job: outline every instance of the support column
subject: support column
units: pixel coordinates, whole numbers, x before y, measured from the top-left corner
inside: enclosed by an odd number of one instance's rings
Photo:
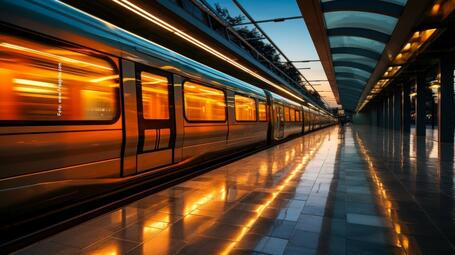
[[[400,131],[401,125],[401,100],[402,102],[401,95],[401,89],[402,85],[398,85],[394,87],[393,102],[394,109],[393,122],[393,127],[395,131]]]
[[[451,56],[444,56],[440,58],[440,68],[441,84],[438,97],[439,97],[438,112],[439,117],[438,120],[438,132],[439,142],[444,143],[453,143],[454,141],[454,87],[453,80],[454,82],[453,69],[454,65]]]
[[[392,94],[388,96],[388,129],[393,130],[394,124],[394,106],[393,104],[394,100],[393,96],[394,98],[393,91]]]
[[[377,126],[377,108],[373,106],[375,105],[370,105],[370,110],[369,108],[370,116],[370,125],[375,126]]]
[[[416,100],[416,135],[419,136],[425,136],[426,132],[425,121],[426,116],[425,101],[426,84],[425,79],[425,75],[422,73],[418,73],[416,79],[416,93],[417,91]]]
[[[383,112],[382,101],[380,101],[375,103],[375,107],[377,108],[377,126],[380,127],[383,125]]]
[[[387,129],[389,118],[389,112],[387,107],[388,107],[387,97],[384,97],[382,101],[382,114],[384,122],[383,121],[382,127],[386,129]]]
[[[402,87],[402,98],[401,96],[402,104],[402,130],[400,130],[404,133],[410,133],[411,117],[411,110],[410,89],[410,84],[408,83],[404,83]]]

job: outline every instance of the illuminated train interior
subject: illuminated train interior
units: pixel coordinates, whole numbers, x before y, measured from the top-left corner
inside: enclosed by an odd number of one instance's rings
[[[283,140],[334,124],[337,120],[326,111],[306,102],[299,102],[285,93],[281,95],[259,88],[189,59],[145,39],[62,4],[43,4],[38,8],[35,4],[11,1],[4,7],[16,10],[16,14],[0,18],[0,183],[0,211],[2,222],[0,229],[3,233],[53,210],[79,203],[85,199],[122,188],[145,178],[155,178],[178,169],[192,169],[201,163],[214,162],[238,153],[265,147]],[[17,23],[16,15],[29,17]],[[33,24],[26,22],[33,19]],[[20,208],[13,211],[9,208]]]

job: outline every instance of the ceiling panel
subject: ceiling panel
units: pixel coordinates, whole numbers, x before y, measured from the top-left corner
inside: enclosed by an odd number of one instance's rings
[[[390,36],[394,30],[406,1],[404,0],[322,0],[321,5],[335,74],[336,83],[339,90],[341,102],[345,109],[354,110],[363,91],[383,52],[385,47],[390,40]]]

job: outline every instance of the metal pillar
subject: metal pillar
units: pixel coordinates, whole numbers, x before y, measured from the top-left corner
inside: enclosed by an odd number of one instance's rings
[[[377,108],[372,105],[371,105],[369,110],[370,116],[370,125],[375,126],[377,126]]]
[[[400,130],[404,133],[410,133],[411,117],[411,110],[410,89],[410,84],[405,82],[402,86],[402,98],[401,96],[402,104],[402,108],[401,106],[402,114],[402,130]]]
[[[416,93],[417,91],[416,100],[416,135],[419,136],[425,136],[426,132],[426,128],[425,124],[426,114],[425,100],[426,86],[425,75],[422,73],[418,73],[416,79]]]
[[[382,126],[384,120],[383,117],[383,108],[381,102],[382,104],[381,100],[380,102],[377,102],[376,101],[375,106],[377,110],[377,126],[380,127]]]
[[[439,114],[438,123],[438,133],[439,141],[443,143],[454,143],[454,113],[454,87],[453,80],[454,82],[453,69],[454,65],[451,56],[444,56],[440,58],[440,71],[441,81],[439,93],[438,116]]]
[[[402,102],[401,95],[401,87],[403,86],[396,86],[394,87],[393,102],[394,109],[393,120],[393,129],[396,131],[400,131],[401,125],[401,100]]]
[[[392,130],[394,126],[394,108],[393,101],[394,103],[393,92],[392,94],[388,96],[388,129]]]
[[[388,99],[386,96],[383,100],[383,128],[387,129],[388,127],[388,122],[389,118],[388,117],[389,112],[388,109]]]

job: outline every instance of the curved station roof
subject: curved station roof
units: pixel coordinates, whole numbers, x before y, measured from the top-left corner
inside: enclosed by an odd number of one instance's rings
[[[299,0],[299,5],[319,53],[321,56],[321,50],[325,52],[326,60],[323,53],[320,60],[326,62],[324,67],[329,78],[332,88],[337,90],[336,97],[345,109],[353,111],[357,106],[360,98],[392,35],[408,0],[323,0],[319,1],[307,0]],[[314,34],[323,33],[325,38]],[[322,44],[327,44],[325,50]],[[320,20],[317,20],[319,14]]]

